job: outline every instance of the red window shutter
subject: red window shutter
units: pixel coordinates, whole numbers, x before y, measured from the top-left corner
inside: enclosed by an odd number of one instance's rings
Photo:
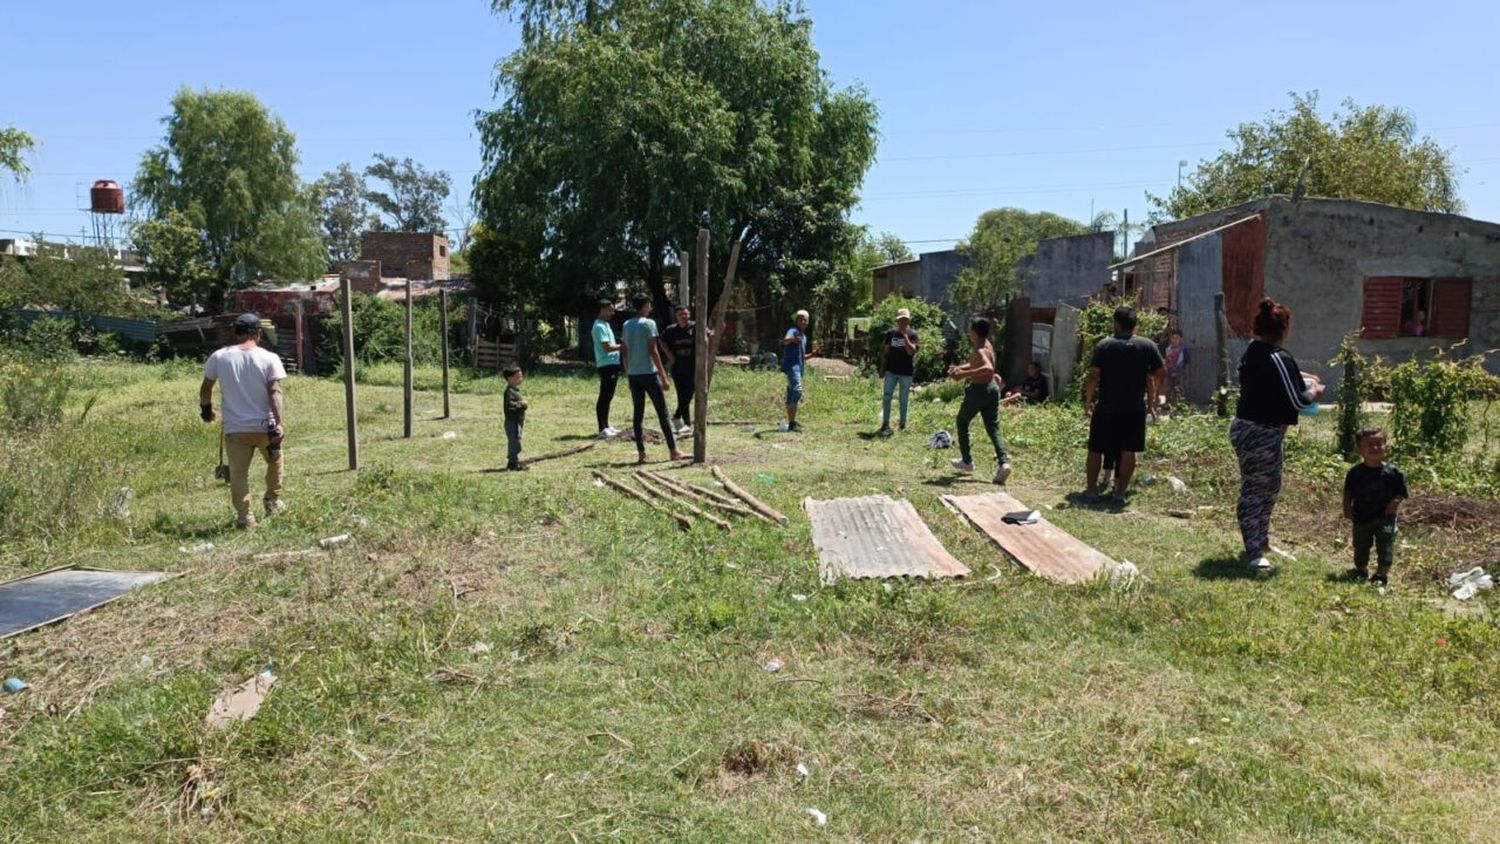
[[[1445,339],[1458,340],[1467,339],[1470,319],[1471,279],[1437,279],[1433,284],[1429,322],[1431,336]]]
[[[1365,279],[1363,292],[1362,337],[1369,339],[1383,339],[1396,337],[1400,326],[1401,310],[1404,279],[1399,277],[1370,277]]]

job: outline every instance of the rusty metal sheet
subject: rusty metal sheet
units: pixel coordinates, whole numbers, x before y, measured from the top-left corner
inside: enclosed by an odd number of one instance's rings
[[[1052,524],[1044,518],[1033,524],[1023,525],[1009,524],[1002,520],[1006,514],[1030,509],[1008,494],[999,492],[970,496],[942,496],[943,503],[986,535],[1008,555],[1032,573],[1061,584],[1075,584],[1090,581],[1101,571],[1112,570],[1115,564],[1112,559]]]
[[[884,495],[866,497],[826,500],[805,499],[803,505],[810,518],[814,543],[819,551],[819,576],[824,584],[831,584],[841,577],[860,578],[920,577],[929,578],[964,577],[970,571],[944,548],[907,500],[894,500]]]

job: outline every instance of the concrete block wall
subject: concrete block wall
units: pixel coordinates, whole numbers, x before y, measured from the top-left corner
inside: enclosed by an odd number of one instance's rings
[[[407,273],[406,277],[439,280],[448,280],[452,273],[447,239],[443,234],[411,232],[366,232],[361,239],[361,260],[380,262],[387,277]]]

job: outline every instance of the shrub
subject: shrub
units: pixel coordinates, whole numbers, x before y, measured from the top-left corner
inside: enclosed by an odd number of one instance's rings
[[[1378,369],[1374,374],[1376,382],[1383,387],[1391,403],[1391,434],[1394,452],[1401,455],[1424,454],[1430,458],[1443,458],[1461,454],[1470,434],[1469,403],[1470,398],[1493,398],[1500,394],[1500,380],[1483,369],[1484,356],[1478,355],[1456,360],[1440,349],[1437,357],[1429,361],[1409,360],[1393,367]]]
[[[1337,421],[1337,439],[1339,452],[1349,459],[1355,457],[1355,435],[1363,423],[1362,407],[1368,391],[1367,376],[1367,361],[1359,351],[1356,342],[1359,332],[1352,332],[1345,335],[1339,351],[1331,363],[1342,370],[1338,390],[1339,411]]]
[[[54,426],[61,421],[63,408],[72,386],[72,375],[66,368],[55,361],[20,358],[10,359],[0,358],[0,407],[6,415],[0,424],[6,431],[23,432]]]
[[[354,296],[351,306],[355,326],[354,349],[356,359],[362,363],[403,362],[405,355],[405,304],[381,299],[375,296],[360,294]],[[429,303],[416,301],[413,310],[413,356],[415,365],[440,364],[441,348],[440,313],[435,299]],[[319,361],[326,364],[329,371],[341,370],[343,362],[342,337],[342,312],[336,311],[323,322],[318,339],[317,353]],[[449,332],[456,332],[462,321],[450,307]]]
[[[1070,383],[1065,392],[1070,400],[1080,398],[1087,375],[1093,348],[1101,340],[1113,334],[1113,315],[1116,308],[1122,306],[1137,307],[1138,323],[1135,332],[1139,336],[1154,338],[1168,326],[1168,316],[1139,308],[1139,301],[1108,302],[1100,300],[1091,300],[1087,306],[1080,311],[1078,319],[1078,333],[1081,349],[1078,363]]]
[[[911,328],[920,335],[915,363],[915,381],[924,382],[944,378],[943,355],[943,328],[946,318],[938,306],[924,300],[899,297],[890,297],[878,304],[871,316],[869,348],[872,362],[879,367],[878,355],[884,355],[883,337],[885,333],[895,328],[897,311],[905,307],[911,311]]]

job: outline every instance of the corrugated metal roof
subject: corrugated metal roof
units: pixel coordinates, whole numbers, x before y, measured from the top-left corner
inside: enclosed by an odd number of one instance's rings
[[[819,549],[819,572],[822,583],[831,584],[841,577],[860,578],[920,577],[935,578],[967,576],[970,571],[944,548],[907,500],[896,501],[884,495],[819,501],[809,498],[802,503],[811,520],[814,545]]]
[[[1008,494],[999,492],[968,496],[943,496],[942,501],[984,533],[1007,554],[1032,573],[1058,583],[1069,584],[1083,583],[1092,579],[1102,570],[1113,570],[1114,560],[1055,526],[1044,518],[1033,524],[1021,525],[1004,523],[1004,515],[1030,509]]]

